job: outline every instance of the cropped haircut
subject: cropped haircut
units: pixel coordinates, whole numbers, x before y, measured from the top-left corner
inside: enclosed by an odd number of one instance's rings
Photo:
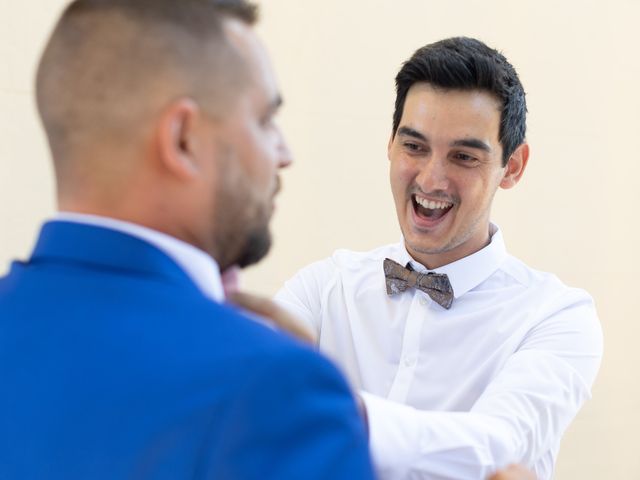
[[[162,22],[193,31],[197,35],[205,35],[213,30],[219,29],[221,19],[225,17],[237,18],[252,26],[257,20],[257,6],[244,0],[75,0],[67,7],[62,15],[61,20],[77,14],[102,11],[119,11],[142,22]]]
[[[163,102],[182,96],[191,96],[214,115],[224,115],[224,106],[230,104],[235,94],[248,80],[240,55],[227,38],[224,28],[226,19],[237,20],[251,26],[257,21],[257,6],[245,0],[74,0],[64,11],[50,37],[39,64],[36,80],[36,101],[55,158],[66,157],[74,146],[90,144],[97,139],[106,138],[116,144],[163,106]]]
[[[416,83],[424,82],[434,87],[446,90],[477,90],[489,93],[500,102],[501,108],[499,139],[503,149],[502,163],[504,167],[516,148],[525,141],[527,108],[524,89],[514,68],[501,53],[476,39],[464,37],[456,37],[439,41],[425,46],[417,50],[408,61],[404,63],[396,77],[396,96],[393,120],[393,132],[395,136],[401,120],[408,90]]]

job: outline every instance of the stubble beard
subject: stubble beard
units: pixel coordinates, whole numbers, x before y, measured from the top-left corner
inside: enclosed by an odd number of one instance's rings
[[[266,226],[259,229],[255,229],[246,233],[244,246],[235,262],[241,269],[259,262],[261,260],[267,255],[270,250],[272,243],[272,236],[268,226]]]
[[[263,259],[269,252],[272,242],[272,237],[269,225],[271,215],[267,207],[254,202],[249,205],[246,196],[238,199],[238,192],[247,191],[240,188],[225,188],[218,197],[216,203],[218,209],[214,223],[215,227],[214,235],[217,254],[217,260],[222,272],[233,265],[243,268],[256,263]]]
[[[418,238],[418,242],[414,243],[407,240],[408,238],[404,231],[403,234],[407,250],[415,252],[424,255],[439,255],[447,253],[460,247],[470,240],[474,235],[480,223],[482,223],[483,218],[478,218],[465,228],[463,232],[458,232],[443,245],[431,247],[422,247],[419,243],[421,235],[427,236],[427,234],[416,232],[415,234]],[[489,229],[487,226],[487,237],[489,234]]]

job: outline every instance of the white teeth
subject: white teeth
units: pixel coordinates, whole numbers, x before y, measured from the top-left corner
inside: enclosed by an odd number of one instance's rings
[[[416,196],[414,197],[416,202],[424,208],[431,209],[443,209],[451,207],[452,205],[451,203],[447,202],[432,201]]]

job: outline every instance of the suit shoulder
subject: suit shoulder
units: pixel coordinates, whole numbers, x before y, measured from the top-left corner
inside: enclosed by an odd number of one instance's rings
[[[259,317],[243,311],[234,305],[214,302],[203,297],[195,301],[181,306],[187,316],[192,318],[196,327],[216,335],[218,343],[225,338],[229,340],[236,339],[247,344],[253,344],[253,348],[258,352],[263,349],[293,348],[300,343],[288,334],[277,329]]]
[[[237,382],[234,398],[227,416],[226,428],[217,436],[225,440],[210,448],[214,454],[211,461],[221,464],[239,452],[259,451],[252,462],[235,465],[233,474],[225,475],[230,478],[299,478],[300,471],[306,471],[305,478],[313,479],[336,478],[373,478],[364,429],[356,408],[355,402],[347,383],[334,365],[316,352],[302,345],[283,340],[269,343],[262,351],[263,355],[241,382]],[[281,455],[284,450],[289,455]]]

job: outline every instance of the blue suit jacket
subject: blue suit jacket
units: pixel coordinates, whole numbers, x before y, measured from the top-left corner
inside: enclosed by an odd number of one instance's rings
[[[14,263],[8,275],[0,280],[0,480],[83,479],[367,479],[373,477],[362,425],[346,383],[334,367],[310,349],[251,320],[230,306],[210,302],[168,256],[142,240],[112,230],[65,222],[45,223],[31,260]]]

